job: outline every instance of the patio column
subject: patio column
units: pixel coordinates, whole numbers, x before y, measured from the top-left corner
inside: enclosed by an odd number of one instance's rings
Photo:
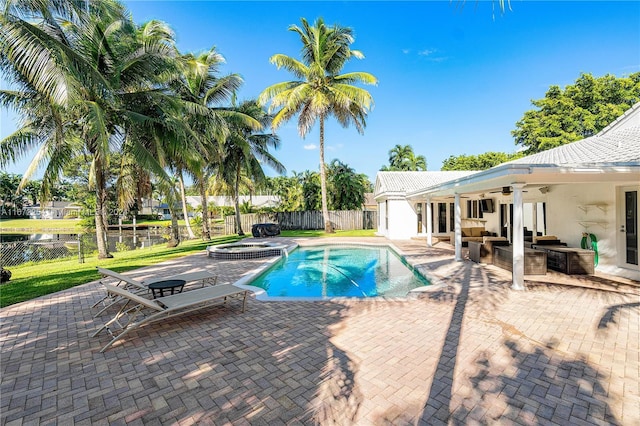
[[[432,216],[431,199],[429,196],[426,200],[425,212],[425,216],[423,219],[423,224],[426,220],[427,246],[432,248],[432,232],[433,234],[432,226],[432,222],[431,218]]]
[[[454,201],[454,222],[455,228],[454,232],[455,246],[455,261],[463,261],[461,251],[462,247],[461,232],[461,215],[460,194],[456,193]]]
[[[511,289],[516,290],[524,290],[524,242],[523,209],[523,192],[524,184],[512,184],[513,190],[513,240],[512,245],[513,255],[512,284]]]

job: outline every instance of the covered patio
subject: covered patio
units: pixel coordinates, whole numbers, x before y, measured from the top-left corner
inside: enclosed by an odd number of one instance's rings
[[[596,242],[599,253],[599,271],[640,281],[638,222],[640,203],[640,104],[636,104],[622,117],[595,136],[502,164],[486,170],[407,192],[406,200],[426,212],[426,220],[422,221],[426,234],[427,245],[432,246],[434,215],[432,205],[451,204],[453,212],[449,217],[454,223],[452,243],[455,248],[455,260],[462,261],[462,223],[479,224],[487,230],[508,238],[512,248],[512,290],[524,290],[525,228],[525,215],[529,218],[533,234],[554,235],[572,247],[580,247],[583,232]],[[488,199],[498,208],[483,215],[481,204]],[[530,211],[525,210],[525,203],[531,206]],[[463,199],[468,201],[463,209]]]

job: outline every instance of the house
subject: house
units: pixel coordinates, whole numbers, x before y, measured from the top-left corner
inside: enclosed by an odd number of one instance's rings
[[[239,195],[239,204],[243,204],[245,202],[250,202],[252,206],[256,208],[275,207],[279,205],[280,199],[277,195]],[[209,196],[207,200],[209,205],[233,207],[234,205],[233,197],[221,196]],[[186,199],[187,203],[194,209],[201,207],[201,196],[187,196]]]
[[[453,230],[453,207],[449,208],[450,203],[446,196],[439,202],[435,202],[430,206],[425,206],[423,202],[413,202],[408,199],[408,195],[417,191],[473,174],[478,172],[469,171],[381,171],[377,173],[374,194],[374,198],[378,205],[378,234],[389,239],[401,240],[416,237],[426,237],[427,229],[427,221],[423,219],[430,216],[432,224],[437,224],[432,228],[434,236],[447,237]],[[437,212],[435,219],[431,213],[427,214],[427,207],[433,207],[431,211]]]
[[[430,245],[434,236],[449,236],[456,249],[456,259],[461,260],[462,229],[468,227],[482,227],[486,231],[507,237],[513,246],[513,288],[522,289],[524,283],[522,264],[525,231],[535,235],[553,235],[573,247],[580,247],[583,233],[592,234],[598,239],[599,256],[598,271],[640,280],[638,222],[640,183],[640,102],[613,123],[594,136],[493,167],[487,170],[449,178],[436,172],[407,172],[403,175],[389,176],[380,171],[376,180],[376,196],[380,209],[380,233],[392,239],[402,239],[424,236]],[[430,173],[431,183],[424,173]]]
[[[83,207],[68,201],[50,201],[39,205],[39,204],[23,207],[24,215],[32,219],[67,219],[71,218],[76,219],[80,218],[80,213]]]

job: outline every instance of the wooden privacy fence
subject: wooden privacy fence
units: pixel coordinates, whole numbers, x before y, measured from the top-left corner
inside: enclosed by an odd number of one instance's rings
[[[313,230],[324,229],[324,223],[322,212],[318,211],[304,211],[300,212],[285,212],[267,213],[245,214],[241,215],[241,227],[245,233],[251,233],[251,229],[254,224],[261,223],[278,223],[283,230]],[[377,211],[358,211],[329,211],[329,217],[335,229],[340,230],[376,229],[377,225]],[[225,216],[225,234],[229,235],[236,233],[235,216]]]

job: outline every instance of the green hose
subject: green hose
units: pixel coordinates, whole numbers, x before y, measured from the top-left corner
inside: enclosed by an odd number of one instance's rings
[[[598,248],[598,239],[594,234],[590,233],[583,233],[581,241],[581,249],[590,249],[594,251],[594,265],[597,266],[599,261]],[[588,239],[591,242],[588,245]]]
[[[598,264],[599,259],[598,252],[598,242],[597,237],[593,234],[589,234],[589,237],[591,241],[591,248],[594,252],[594,265],[597,266]]]

